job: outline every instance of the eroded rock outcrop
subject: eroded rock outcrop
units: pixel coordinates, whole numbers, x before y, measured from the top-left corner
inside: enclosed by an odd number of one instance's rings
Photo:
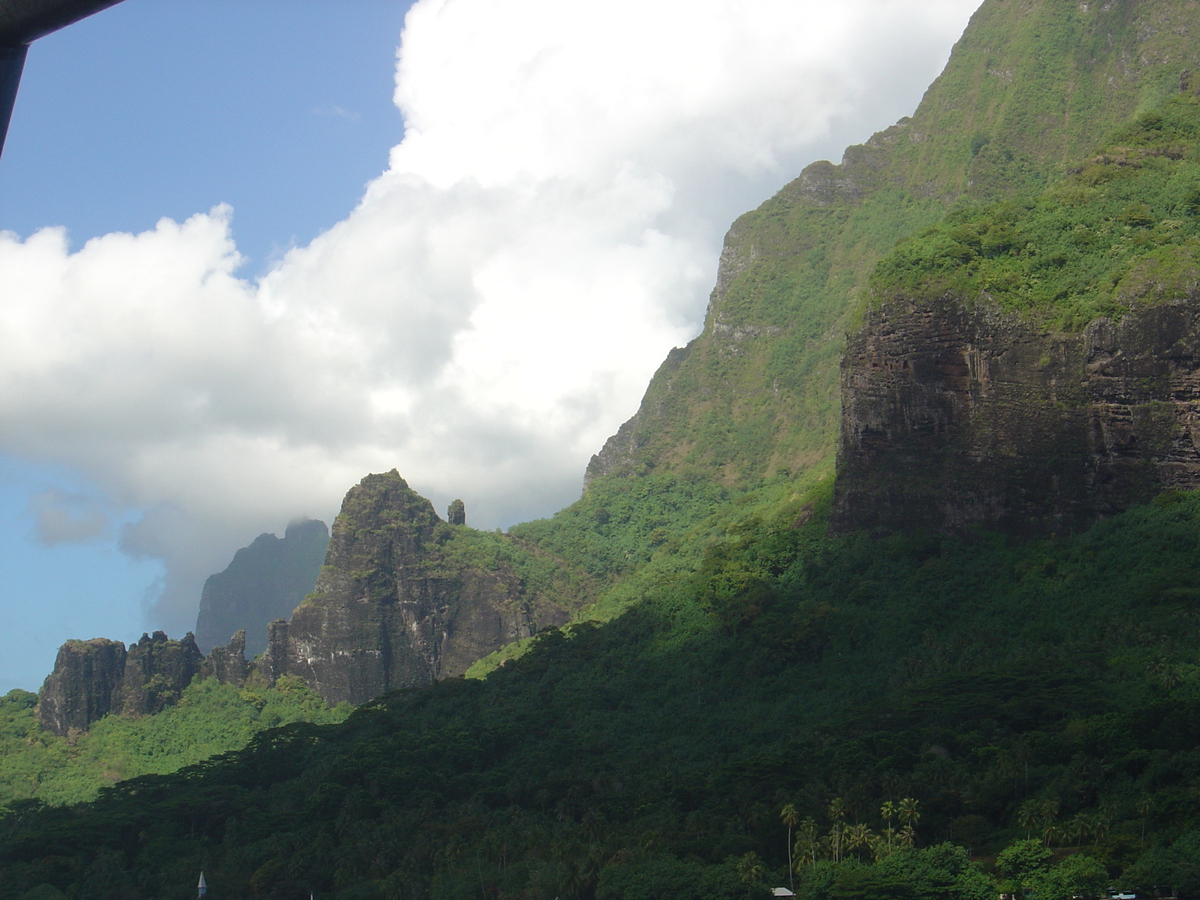
[[[110,713],[131,716],[154,714],[177,701],[182,690],[203,670],[204,658],[190,633],[180,640],[171,640],[160,630],[152,636],[145,634],[127,649],[122,642],[99,638],[86,641],[70,640],[59,649],[54,669],[44,683],[39,696],[38,715],[42,727],[59,735],[85,730],[91,723]]]
[[[348,493],[334,526],[325,562],[312,594],[297,607],[288,623],[272,622],[267,651],[259,664],[266,678],[297,674],[328,702],[361,703],[393,688],[420,685],[464,672],[473,661],[511,641],[534,634],[539,627],[566,622],[567,606],[526,592],[520,580],[501,559],[485,568],[472,561],[470,529],[454,528],[440,520],[429,501],[419,496],[395,470],[385,474],[368,476]]]
[[[177,702],[182,691],[201,670],[204,660],[191,632],[179,640],[170,640],[164,632],[156,631],[152,636],[145,634],[127,649],[123,678],[114,693],[112,711],[129,716],[151,715]]]
[[[976,525],[1024,535],[1076,530],[1166,490],[1200,488],[1200,297],[1136,308],[1117,321],[1100,317],[1079,333],[1048,333],[1026,318],[987,303],[968,305],[948,296],[937,302],[890,301],[869,313],[861,330],[851,337],[843,363],[841,432],[833,528],[921,528],[956,531]]]
[[[846,150],[840,164],[816,161],[760,208],[739,218],[727,234],[702,333],[684,348],[673,350],[655,374],[638,409],[590,462],[587,479],[697,470],[729,484],[750,486],[785,469],[795,474],[825,459],[836,442],[841,341],[859,313],[856,299],[867,289],[874,264],[902,238],[933,224],[961,198],[990,201],[1032,192],[1058,177],[1065,163],[1083,158],[1098,142],[1188,72],[1200,72],[1200,5],[1176,3],[1066,3],[1059,0],[982,3],[938,79],[929,87],[914,115]],[[1046,57],[1087,61],[1046,69]]]
[[[122,642],[100,638],[89,640],[71,640],[60,646],[52,673],[46,679],[39,694],[38,717],[43,728],[61,736],[73,730],[82,730],[111,711],[113,695],[124,677],[126,649]]]
[[[191,634],[175,642],[159,631],[129,646],[103,639],[66,642],[42,690],[39,713],[43,726],[59,734],[82,730],[105,714],[143,715],[155,713],[177,701],[182,690],[196,677],[216,677],[221,683],[241,685],[255,672],[270,684],[285,675],[298,676],[329,703],[361,703],[398,687],[426,685],[437,679],[462,674],[474,662],[506,644],[568,620],[571,610],[595,596],[587,575],[574,571],[560,579],[541,566],[540,588],[529,588],[514,570],[514,560],[552,559],[508,536],[465,528],[465,506],[458,500],[449,510],[457,525],[448,524],[394,471],[367,477],[347,494],[313,592],[292,611],[291,619],[278,618],[266,625],[263,653],[253,662],[246,661],[247,634],[239,628],[226,646],[214,646],[206,660]],[[549,569],[565,565],[553,559]]]
[[[250,674],[250,667],[245,656],[246,636],[244,630],[239,630],[232,637],[228,645],[224,647],[213,647],[209,655],[208,660],[213,676],[222,684],[243,685]]]

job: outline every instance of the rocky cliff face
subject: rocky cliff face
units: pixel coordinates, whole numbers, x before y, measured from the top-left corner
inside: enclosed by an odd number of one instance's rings
[[[851,338],[843,364],[841,429],[833,527],[899,530],[916,527],[955,531],[978,525],[1026,535],[1074,530],[1167,490],[1200,488],[1200,295],[1158,305],[1136,308],[1116,321],[1100,317],[1080,333],[1045,332],[1027,319],[987,303],[964,304],[949,296],[937,301],[893,300],[870,312],[862,329]]]
[[[232,637],[228,645],[224,647],[213,647],[207,660],[214,677],[222,684],[243,685],[250,674],[251,668],[245,657],[246,636],[244,631],[239,630]]]
[[[156,713],[177,701],[181,692],[204,667],[204,659],[190,633],[178,641],[168,639],[164,632],[155,632],[153,636],[145,635],[127,649],[122,642],[99,638],[86,641],[68,641],[59,650],[54,669],[44,683],[39,696],[38,713],[42,727],[60,735],[83,730],[108,713],[137,716]]]
[[[592,460],[587,477],[639,475],[648,471],[701,471],[733,484],[748,484],[783,469],[796,472],[828,457],[838,434],[838,369],[843,340],[875,262],[900,239],[936,221],[961,196],[988,200],[1035,188],[1084,154],[1127,117],[1178,88],[1181,73],[1200,71],[1200,6],[1162,0],[1114,3],[1069,3],[1058,0],[988,0],[980,6],[946,66],[912,115],[860,145],[848,148],[840,164],[816,162],[769,201],[737,221],[728,233],[702,333],[684,349],[673,350],[650,383],[639,410]]]
[[[463,672],[473,661],[511,641],[534,634],[539,627],[565,623],[569,612],[565,605],[531,595],[503,560],[480,566],[470,556],[471,533],[441,522],[428,501],[417,495],[394,470],[386,474],[368,476],[348,493],[333,529],[326,558],[312,595],[296,608],[289,623],[272,623],[267,651],[260,664],[265,676],[297,675],[329,702],[361,703],[393,688],[420,685]]]
[[[43,727],[60,735],[85,728],[106,714],[147,715],[173,704],[193,678],[213,676],[223,683],[242,685],[255,670],[271,684],[282,675],[297,675],[329,703],[361,703],[397,687],[429,684],[436,679],[461,674],[476,660],[543,627],[563,624],[585,597],[565,596],[562,585],[587,583],[587,576],[574,572],[560,580],[547,571],[565,572],[564,564],[510,537],[467,529],[463,502],[452,503],[450,514],[458,524],[448,524],[395,472],[367,477],[347,494],[312,594],[285,617],[268,623],[262,654],[255,664],[246,662],[247,635],[239,628],[226,646],[215,646],[206,660],[190,633],[177,642],[158,631],[129,646],[111,640],[69,641],[60,649],[55,668],[42,687],[38,711]],[[206,598],[249,596],[226,587],[259,583],[245,573],[263,575],[262,559],[290,540],[294,547],[325,542],[322,522],[291,526],[283,542],[267,534],[238,556],[223,576],[209,579]],[[547,587],[531,588],[517,570],[533,563]],[[282,585],[286,579],[266,578],[270,585]]]
[[[203,588],[196,628],[196,642],[205,652],[227,642],[236,631],[246,632],[246,651],[253,657],[266,649],[266,623],[288,615],[312,589],[330,537],[325,523],[314,520],[302,520],[288,525],[282,540],[270,533],[260,535],[248,547],[238,550],[230,564],[224,571],[208,578]]]
[[[112,711],[131,716],[151,715],[177,702],[182,691],[202,670],[204,658],[190,632],[178,641],[168,639],[165,633],[157,631],[151,636],[144,634],[139,641],[129,646],[126,655],[123,677],[114,694]]]
[[[38,713],[42,727],[59,735],[65,735],[72,730],[81,730],[110,712],[114,693],[123,680],[126,650],[122,642],[99,638],[86,641],[74,640],[66,642],[58,651],[54,668],[44,683],[39,696]]]

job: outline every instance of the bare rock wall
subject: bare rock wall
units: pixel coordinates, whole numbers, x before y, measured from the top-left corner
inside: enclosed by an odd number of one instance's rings
[[[892,300],[871,311],[859,332],[850,338],[842,369],[842,412],[833,528],[902,530],[917,527],[957,532],[977,525],[1013,533],[1038,534],[1073,531],[1167,490],[1200,488],[1200,298],[1135,309],[1118,320],[1099,318],[1078,334],[1046,331],[1028,318],[989,303],[966,304],[947,296],[936,302]]]

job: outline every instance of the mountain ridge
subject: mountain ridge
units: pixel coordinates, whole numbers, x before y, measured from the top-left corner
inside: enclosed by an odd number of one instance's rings
[[[1045,273],[1017,236],[1057,222],[1077,177],[1133,178],[1133,155],[1107,152],[1100,141],[1139,112],[1167,121],[1200,51],[1200,2],[985,0],[917,114],[847,153],[841,168],[820,162],[731,230],[703,336],[670,356],[648,389],[642,412],[592,468],[583,498],[554,516],[456,549],[461,566],[532,547],[563,562],[556,590],[591,585],[597,622],[577,621],[525,639],[523,654],[479,678],[450,678],[377,696],[336,727],[293,726],[260,734],[249,747],[173,774],[120,782],[77,809],[12,805],[0,820],[0,899],[184,897],[202,867],[215,893],[290,900],[317,892],[341,899],[734,900],[770,896],[771,885],[793,884],[802,900],[982,900],[999,895],[1054,900],[1097,896],[1109,886],[1172,897],[1200,894],[1200,655],[1200,492],[1147,490],[1080,532],[1013,537],[985,518],[950,534],[938,523],[899,516],[884,529],[836,528],[842,472],[831,473],[834,422],[857,415],[854,398],[838,410],[836,364],[846,329],[865,347],[906,311],[954,352],[927,368],[972,400],[989,389],[969,381],[986,348],[981,324],[998,324],[997,357],[1014,350],[1009,373],[1079,390],[1076,354],[1037,343],[1059,311],[1086,311],[1053,332],[1107,353],[1116,380],[1171,408],[1155,378],[1112,362],[1126,345],[1118,315],[1099,328],[1089,296],[1056,287],[1118,255],[1100,242],[1079,246]],[[429,597],[449,567],[397,575],[385,564],[438,534],[465,535],[422,508],[409,524],[361,520],[363,552],[346,553],[319,612],[408,601],[400,581]],[[1119,284],[1170,287],[1137,295],[1128,310],[1171,317],[1161,331],[1187,336],[1198,318],[1177,292],[1190,249],[1146,195],[1139,206],[1088,205],[1108,226],[1083,228],[1095,238],[1157,241],[1158,265],[1123,269]],[[856,378],[905,371],[905,354],[863,353],[846,364]],[[903,426],[927,381],[881,400]],[[983,274],[1016,286],[1013,293],[948,291]],[[1154,366],[1193,368],[1191,358],[1143,341]],[[1019,295],[1035,274],[1050,297]],[[976,489],[996,470],[951,479]],[[906,473],[881,465],[875,478],[903,482]],[[1146,155],[1147,173],[1178,161]],[[1057,395],[1038,410],[1057,415]]]
[[[732,486],[746,487],[779,471],[797,472],[833,455],[838,431],[839,364],[846,332],[857,324],[873,266],[901,238],[935,222],[958,201],[990,201],[1043,188],[1127,118],[1166,99],[1200,68],[1200,24],[1192,5],[1159,0],[1137,3],[1085,4],[1006,0],[982,4],[913,115],[847,150],[840,165],[816,161],[759,208],[739,218],[728,233],[702,333],[685,347],[672,350],[651,381],[637,413],[607,442],[588,467],[588,483],[607,475],[626,477],[649,471],[698,471]]]

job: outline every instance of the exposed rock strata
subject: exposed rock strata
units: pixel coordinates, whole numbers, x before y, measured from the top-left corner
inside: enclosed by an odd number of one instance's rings
[[[201,671],[204,659],[191,633],[186,634],[180,641],[170,640],[164,632],[157,631],[151,636],[145,634],[127,650],[122,681],[114,693],[112,711],[129,716],[153,715],[177,701],[182,691]]]
[[[245,658],[246,635],[243,629],[234,634],[226,647],[213,647],[209,655],[208,661],[214,677],[222,684],[243,685],[250,674],[250,667]]]
[[[1098,318],[1081,333],[1049,333],[1017,315],[987,304],[968,306],[948,297],[937,303],[896,300],[870,312],[862,329],[851,338],[843,364],[841,430],[833,528],[921,528],[955,531],[978,525],[1028,535],[1076,530],[1168,489],[1200,488],[1200,301],[1195,298],[1133,310],[1118,321]]]
[[[99,638],[86,641],[68,641],[59,650],[54,669],[44,683],[39,696],[38,715],[43,728],[60,735],[82,730],[108,713],[135,716],[153,714],[176,702],[181,692],[203,668],[204,659],[190,633],[178,641],[171,640],[161,631],[145,636],[127,649],[122,642]]]
[[[982,3],[951,55],[944,73],[931,85],[914,114],[845,152],[840,164],[815,162],[757,210],[741,217],[728,232],[702,334],[672,354],[654,376],[637,411],[590,461],[587,480],[668,471],[697,471],[748,487],[785,469],[796,473],[825,458],[837,439],[838,364],[842,342],[876,262],[901,238],[937,221],[960,197],[995,200],[1036,190],[1180,79],[1180,73],[1200,71],[1200,4],[1163,2],[1069,3],[1058,0]],[[1054,35],[1054,59],[1082,61],[1049,71],[1045,65],[1046,35]]]
[[[46,679],[39,695],[38,716],[43,728],[61,736],[73,730],[82,730],[111,711],[113,695],[123,678],[126,653],[125,645],[119,641],[97,638],[90,640],[71,640],[60,646],[52,673]]]
[[[348,493],[333,529],[326,558],[313,593],[293,613],[289,623],[272,623],[268,648],[260,664],[266,678],[297,674],[328,702],[361,703],[394,688],[426,684],[443,677],[461,674],[477,659],[513,640],[532,635],[541,626],[564,623],[569,613],[560,605],[526,596],[519,579],[503,564],[491,571],[471,565],[455,555],[451,543],[456,530],[439,519],[429,501],[417,495],[394,470],[386,474],[368,476]]]

